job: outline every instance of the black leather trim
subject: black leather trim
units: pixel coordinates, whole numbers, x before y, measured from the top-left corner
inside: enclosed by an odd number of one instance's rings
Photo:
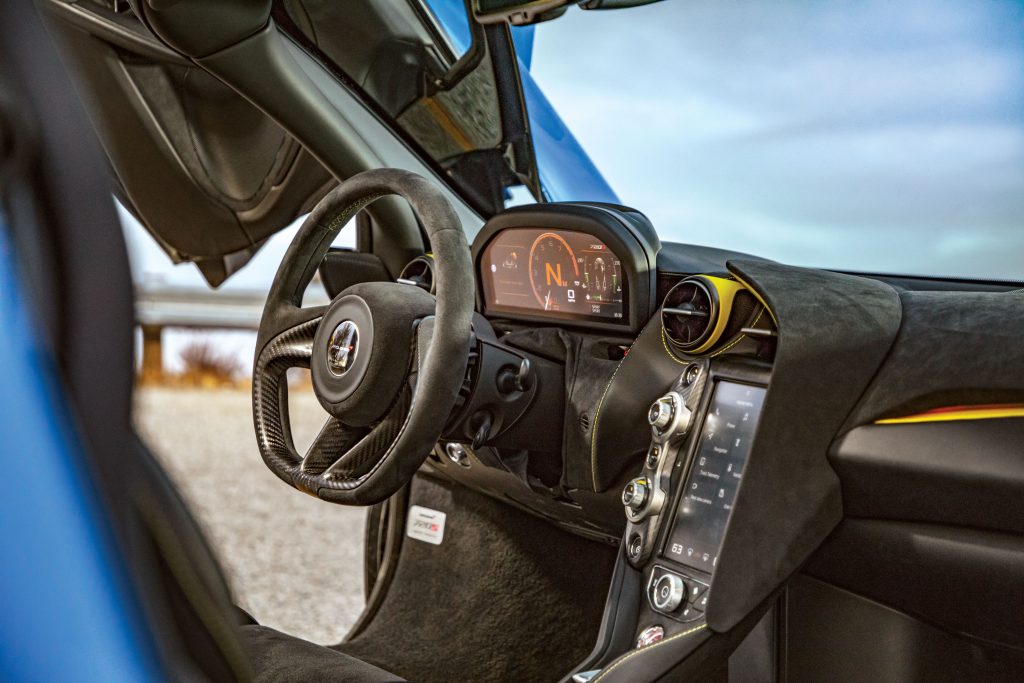
[[[1024,540],[1022,536],[948,525],[847,518],[801,571],[807,574],[987,645],[995,643],[1016,649],[1018,657],[1024,656],[1024,634],[1021,617],[1024,610]]]
[[[909,424],[872,425],[855,428],[843,436],[832,448],[830,459],[842,482],[844,511],[847,516],[907,521],[933,522],[1013,533],[1024,535],[1024,460],[1021,456],[1021,446],[1024,442],[1024,417]]]

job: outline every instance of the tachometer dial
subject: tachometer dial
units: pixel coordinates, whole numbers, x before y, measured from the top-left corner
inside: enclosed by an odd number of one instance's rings
[[[580,279],[579,267],[575,254],[563,237],[555,233],[548,232],[540,235],[533,243],[530,250],[530,283],[534,296],[545,311],[560,310],[568,304],[574,304],[576,300],[576,289]]]
[[[594,293],[594,299],[598,301],[610,301],[613,276],[609,271],[604,259],[598,256],[593,262],[587,274],[590,285]]]

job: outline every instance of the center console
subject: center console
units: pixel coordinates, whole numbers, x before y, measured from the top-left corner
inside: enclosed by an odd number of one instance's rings
[[[626,614],[633,625],[630,640],[621,639],[619,650],[588,662],[592,667],[609,662],[609,654],[623,655],[622,646],[638,649],[707,627],[704,616],[715,589],[715,571],[750,454],[766,394],[770,367],[756,362],[701,359],[686,365],[666,394],[652,404],[646,417],[651,429],[651,439],[640,474],[625,485],[621,496],[627,521],[623,546],[627,573],[637,576],[637,591],[623,591],[610,599],[635,603],[631,606],[619,605],[619,615]],[[572,680],[587,681],[599,674],[600,667],[577,673]],[[627,630],[620,622],[618,632]]]
[[[678,490],[674,510],[665,520],[666,530],[664,541],[660,546],[659,561],[651,569],[647,589],[650,609],[679,621],[686,622],[698,620],[705,610],[719,551],[742,478],[765,392],[764,387],[740,383],[726,379],[711,382],[711,397],[702,426],[694,442],[696,447],[688,467],[678,467],[678,471],[686,470],[686,476]]]

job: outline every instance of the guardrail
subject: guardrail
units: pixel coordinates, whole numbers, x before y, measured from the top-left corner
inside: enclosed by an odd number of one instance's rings
[[[136,323],[142,331],[142,374],[147,377],[161,376],[163,372],[162,333],[167,327],[200,329],[258,330],[267,292],[256,290],[217,290],[198,288],[179,288],[140,286],[136,289],[135,313]],[[307,293],[305,304],[310,306],[329,303],[321,287],[311,287]]]
[[[257,330],[266,297],[265,291],[221,291],[195,288],[191,289],[141,289],[136,291],[135,315],[137,324],[144,328],[182,327],[187,328],[245,329]]]

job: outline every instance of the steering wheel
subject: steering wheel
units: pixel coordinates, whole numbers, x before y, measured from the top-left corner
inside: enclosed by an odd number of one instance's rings
[[[379,169],[354,175],[324,197],[311,212],[290,244],[271,286],[260,323],[253,370],[252,401],[258,446],[264,462],[278,477],[295,488],[331,502],[350,505],[368,505],[383,501],[409,482],[438,439],[458,397],[467,367],[475,289],[469,247],[454,209],[441,192],[422,176],[401,170]],[[301,308],[302,295],[342,226],[373,200],[392,194],[405,198],[427,234],[435,260],[437,299],[418,287],[388,282],[361,283],[348,287],[327,306]],[[313,391],[330,416],[306,453],[300,456],[291,437],[288,414],[286,370],[295,366],[311,369]]]

